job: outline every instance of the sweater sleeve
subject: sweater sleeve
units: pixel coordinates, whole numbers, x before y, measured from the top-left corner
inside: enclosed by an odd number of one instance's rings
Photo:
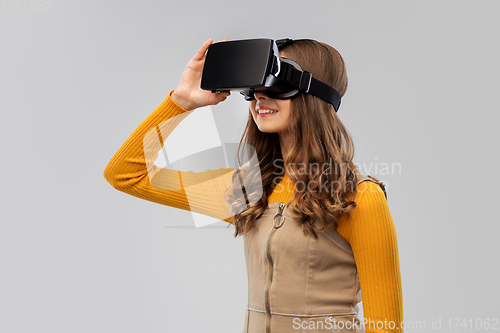
[[[403,308],[402,287],[396,230],[385,196],[379,185],[370,181],[366,181],[358,184],[358,193],[355,199],[357,205],[353,211],[338,227],[338,231],[350,244],[354,254],[360,282],[366,333],[382,333],[395,332],[400,333],[404,331],[400,327],[403,320]]]
[[[104,177],[115,189],[134,196],[157,203],[210,216],[231,223],[231,218],[228,213],[228,206],[224,199],[224,191],[230,186],[235,169],[227,168],[222,168],[215,170],[209,169],[204,172],[184,172],[170,169],[160,168],[154,164],[165,141],[170,134],[192,111],[185,110],[172,101],[171,96],[173,89],[165,99],[133,132],[122,145],[109,162],[104,171]]]

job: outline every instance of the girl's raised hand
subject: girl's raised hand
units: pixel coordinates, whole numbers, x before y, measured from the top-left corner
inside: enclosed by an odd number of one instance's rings
[[[172,94],[171,97],[174,102],[185,109],[190,110],[209,105],[215,105],[225,100],[230,94],[230,92],[211,93],[211,91],[203,90],[200,88],[203,69],[208,48],[213,42],[213,40],[209,38],[202,46],[195,55],[188,63],[183,73],[179,84]],[[222,40],[221,43],[228,40]]]

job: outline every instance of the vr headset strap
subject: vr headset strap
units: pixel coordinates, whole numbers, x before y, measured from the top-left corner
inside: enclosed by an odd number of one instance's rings
[[[291,65],[287,63],[283,63],[282,66],[284,65],[287,67],[285,71],[286,75],[284,79],[304,92],[320,98],[329,103],[332,104],[336,112],[337,112],[340,106],[341,101],[341,97],[339,93],[332,87],[312,77],[310,73],[306,71],[301,71],[297,69]]]
[[[341,97],[339,93],[332,87],[314,78],[311,78],[311,82],[309,90],[309,93],[326,101],[332,104],[336,112],[337,112],[340,106],[341,101]]]

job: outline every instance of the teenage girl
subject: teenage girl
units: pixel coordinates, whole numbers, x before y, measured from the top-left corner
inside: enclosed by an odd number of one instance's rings
[[[243,236],[248,276],[249,300],[246,312],[244,332],[363,332],[358,316],[358,302],[363,301],[365,332],[404,332],[400,327],[403,320],[402,290],[396,230],[389,209],[383,184],[373,177],[361,175],[353,162],[354,148],[352,140],[331,104],[307,93],[302,93],[290,99],[274,99],[259,91],[255,91],[255,99],[249,102],[248,120],[240,142],[255,149],[254,169],[247,165],[236,169],[224,168],[202,172],[184,172],[157,167],[154,163],[167,137],[184,118],[197,108],[222,102],[229,96],[229,92],[213,92],[199,89],[207,49],[214,40],[208,39],[188,63],[178,85],[165,99],[134,131],[115,154],[104,171],[105,178],[116,189],[149,201],[214,217],[227,222],[235,227],[235,236]],[[280,56],[295,61],[315,78],[335,88],[342,97],[346,93],[348,82],[344,61],[338,51],[327,44],[311,40],[297,40],[280,48]],[[261,191],[245,191],[245,185],[257,174]]]

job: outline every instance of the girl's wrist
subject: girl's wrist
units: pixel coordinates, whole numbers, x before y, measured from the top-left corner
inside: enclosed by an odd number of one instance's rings
[[[189,111],[190,111],[196,108],[186,99],[181,96],[178,95],[180,94],[176,91],[178,90],[174,90],[171,95],[171,98],[174,103],[183,108]]]

